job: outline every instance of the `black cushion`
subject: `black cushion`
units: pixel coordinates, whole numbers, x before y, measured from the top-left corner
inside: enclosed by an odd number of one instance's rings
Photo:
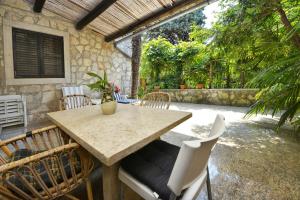
[[[131,155],[125,158],[121,163],[122,168],[131,175],[135,178],[142,183],[146,185],[159,195],[160,198],[168,200],[171,193],[171,191],[167,186],[168,181],[170,176],[178,154],[180,149],[180,148],[176,146],[160,140],[158,140],[151,143],[142,149]]]

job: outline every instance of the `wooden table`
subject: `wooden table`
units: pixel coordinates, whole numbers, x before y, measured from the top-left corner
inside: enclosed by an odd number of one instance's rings
[[[118,108],[116,113],[112,115],[103,115],[99,105],[82,108],[78,109],[61,111],[48,113],[49,118],[72,138],[103,163],[103,186],[104,200],[114,200],[119,199],[120,195],[119,191],[120,183],[118,179],[118,173],[119,161],[125,157],[140,149],[171,129],[190,118],[192,114],[188,112],[165,110],[146,108],[138,106],[118,104]]]

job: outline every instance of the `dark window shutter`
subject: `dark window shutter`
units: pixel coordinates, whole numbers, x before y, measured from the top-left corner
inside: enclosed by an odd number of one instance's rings
[[[38,35],[33,32],[26,31],[14,28],[13,31],[13,52],[14,62],[15,78],[39,77],[39,70],[38,49],[38,43],[37,36]]]
[[[50,77],[63,78],[64,76],[64,62],[63,41],[63,37],[60,37],[48,35],[44,35],[42,38],[42,58],[44,74],[46,77]]]
[[[46,34],[37,32],[20,29],[16,28],[13,28],[13,45],[15,78],[64,78],[64,54],[63,37]]]

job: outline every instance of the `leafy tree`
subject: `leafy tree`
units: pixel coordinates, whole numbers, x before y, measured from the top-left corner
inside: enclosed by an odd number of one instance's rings
[[[141,77],[147,79],[151,82],[159,82],[159,81],[163,75],[163,74],[174,71],[171,64],[172,60],[173,48],[172,44],[164,38],[160,37],[156,39],[154,39],[143,45],[142,59],[141,72]]]
[[[257,97],[258,101],[252,107],[248,114],[263,113],[267,113],[271,110],[273,115],[285,110],[282,115],[278,125],[281,126],[287,119],[292,120],[299,115],[300,77],[299,59],[300,55],[299,30],[298,26],[299,22],[300,5],[298,0],[241,0],[234,4],[232,0],[223,0],[223,5],[230,2],[232,5],[229,9],[222,13],[217,23],[214,28],[215,38],[214,45],[223,49],[224,55],[228,66],[232,66],[239,73],[241,78],[247,73],[254,77],[247,85],[251,87],[260,88],[261,90]],[[248,82],[243,79],[243,83]]]
[[[299,126],[300,96],[300,0],[222,0],[221,4],[225,9],[219,16],[217,21],[210,30],[191,23],[189,24],[188,37],[174,37],[163,28],[153,34],[148,34],[149,38],[155,38],[144,45],[142,71],[152,70],[151,79],[157,82],[163,81],[168,84],[181,82],[183,78],[191,87],[204,76],[209,77],[208,82],[209,88],[236,88],[251,87],[260,89],[257,99],[257,103],[252,106],[248,114],[264,113],[281,114],[279,126],[288,120]],[[162,36],[157,38],[158,34]]]
[[[205,16],[203,13],[203,9],[200,9],[193,12],[187,14],[181,17],[162,25],[147,32],[146,37],[147,40],[155,39],[159,37],[162,37],[166,39],[173,44],[177,44],[180,41],[189,41],[189,35],[191,28],[193,24],[200,26],[204,25]]]

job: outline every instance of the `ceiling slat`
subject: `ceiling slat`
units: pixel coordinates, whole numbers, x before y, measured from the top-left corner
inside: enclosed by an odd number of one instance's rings
[[[132,35],[132,31],[135,34],[163,23],[168,20],[191,8],[190,4],[194,4],[203,5],[199,2],[213,2],[217,0],[25,0],[34,5],[38,2],[44,1],[44,8],[59,15],[75,24],[76,28],[79,30],[86,26],[98,32],[104,36],[107,41],[126,35]]]
[[[76,24],[76,29],[80,30],[90,23],[92,21],[106,10],[117,1],[115,0],[104,0],[101,2],[91,11]]]

